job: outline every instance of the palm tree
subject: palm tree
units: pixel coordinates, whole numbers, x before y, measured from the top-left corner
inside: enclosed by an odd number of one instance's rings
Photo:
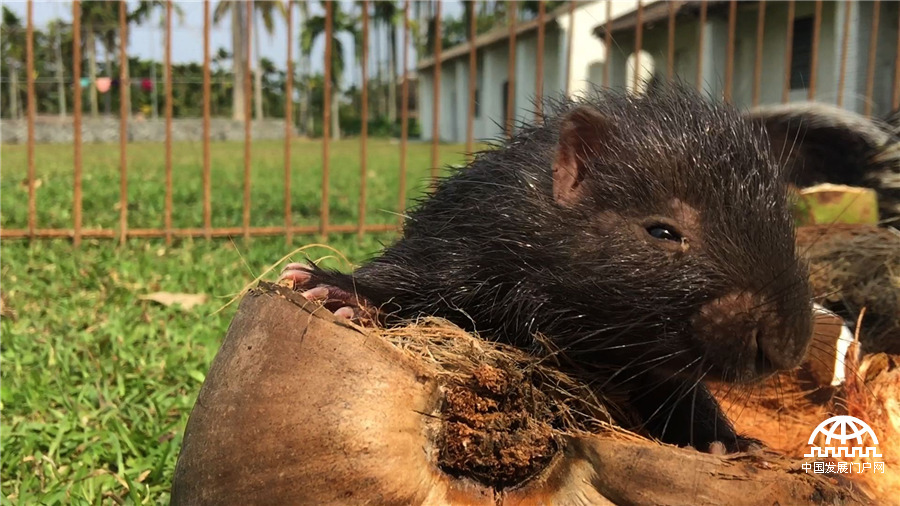
[[[255,38],[254,43],[254,57],[255,61],[254,70],[254,90],[255,94],[254,101],[257,120],[263,120],[263,82],[262,78],[264,71],[260,55],[259,30],[254,19],[255,30],[253,30]],[[282,18],[286,18],[286,8],[283,2],[279,0],[254,0],[254,12],[259,14],[259,19],[261,19],[267,34],[272,35],[274,28],[274,13],[279,13]]]
[[[232,107],[232,119],[237,120],[244,120],[244,77],[246,66],[246,52],[247,39],[244,7],[242,2],[237,2],[233,0],[221,0],[217,5],[213,17],[214,23],[218,23],[226,14],[230,13],[232,25],[232,52],[233,74]]]
[[[356,18],[340,9],[340,3],[334,2],[332,6],[332,36],[331,85],[332,90],[331,107],[332,134],[334,139],[340,139],[338,111],[339,107],[338,101],[340,90],[340,83],[344,68],[343,45],[337,34],[343,32],[348,33],[355,39],[357,48],[359,44],[359,32]],[[303,24],[300,38],[301,42],[301,52],[309,59],[314,41],[321,35],[324,36],[325,26],[325,14],[307,18]]]
[[[168,2],[165,0],[140,0],[136,8],[127,14],[127,23],[132,24],[139,25],[150,18],[154,11],[160,10],[160,27],[165,31],[165,13]],[[173,12],[179,20],[183,19],[184,11],[177,3],[173,2],[172,5]],[[158,108],[156,102],[157,93],[154,89],[152,96],[153,105],[152,112],[154,118],[158,117]],[[156,69],[157,65],[154,62],[151,68],[151,77],[155,84]],[[127,78],[130,78],[130,62],[126,61],[126,66],[125,73]],[[122,40],[122,44],[127,44],[127,40]],[[131,91],[123,89],[123,94]]]
[[[301,49],[299,70],[301,78],[297,80],[298,84],[303,84],[299,89],[302,94],[300,105],[301,108],[298,117],[299,124],[304,132],[307,136],[311,135],[313,130],[313,118],[311,113],[312,91],[311,93],[312,85],[310,63],[309,55],[302,51],[302,37],[300,40]],[[309,17],[309,6],[307,1],[296,2],[300,10],[300,26],[305,28],[305,24]]]
[[[16,119],[20,116],[18,102],[19,96],[18,71],[22,64],[25,45],[24,31],[22,25],[22,20],[14,13],[4,5],[2,9],[2,22],[4,34],[2,38],[2,53],[9,72],[9,110],[11,119]]]
[[[49,22],[48,31],[49,40],[52,40],[55,63],[54,67],[57,84],[58,106],[60,116],[65,117],[67,113],[66,98],[66,90],[64,78],[64,61],[62,55],[63,36],[67,39],[67,46],[71,39],[71,26],[58,19]]]
[[[233,120],[244,120],[244,106],[245,102],[244,89],[245,70],[247,65],[247,45],[249,41],[246,31],[245,8],[245,3],[232,0],[221,0],[217,5],[212,19],[216,24],[227,14],[231,14],[232,28],[232,46],[234,83],[233,90]],[[252,0],[254,12],[260,13],[267,32],[271,33],[274,27],[274,16],[275,10],[285,15],[285,8],[282,2],[277,0]],[[256,72],[255,85],[256,83],[257,120],[262,118],[261,79],[260,73]],[[259,58],[259,46],[257,38],[256,59],[258,64]]]
[[[99,115],[98,97],[96,85],[97,71],[96,39],[98,35],[106,42],[105,36],[110,27],[116,25],[118,18],[118,2],[81,2],[81,16],[84,33],[85,47],[88,58],[88,67],[90,83],[89,88],[89,96],[91,116],[95,117]],[[106,49],[108,54],[110,49],[107,45]]]
[[[384,26],[387,31],[389,44],[388,71],[389,77],[387,97],[387,114],[392,124],[397,120],[397,100],[396,96],[397,84],[397,26],[399,18],[402,14],[393,0],[378,0],[374,2],[374,18]]]

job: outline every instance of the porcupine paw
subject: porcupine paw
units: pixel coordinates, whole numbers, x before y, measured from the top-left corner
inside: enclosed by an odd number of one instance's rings
[[[707,452],[714,455],[724,455],[734,453],[743,453],[756,454],[762,451],[764,447],[762,441],[748,437],[740,435],[728,442],[722,441],[713,441],[709,446]]]
[[[327,309],[333,312],[336,316],[348,319],[362,325],[374,324],[377,320],[377,311],[368,304],[364,299],[337,287],[317,282],[313,273],[304,263],[290,263],[283,269],[278,282],[290,281],[293,290],[300,291],[302,296],[308,300],[319,302]]]

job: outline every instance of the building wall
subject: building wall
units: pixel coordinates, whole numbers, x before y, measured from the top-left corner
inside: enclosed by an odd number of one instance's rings
[[[785,2],[766,2],[759,94],[759,104],[781,103],[785,77],[788,7]],[[843,92],[844,107],[862,113],[865,105],[869,41],[871,33],[873,2],[853,2],[851,6],[850,34]],[[824,2],[819,38],[815,100],[830,103],[837,101],[845,8],[843,3]],[[742,107],[752,107],[756,50],[756,35],[759,3],[739,2],[735,39],[732,97],[735,104]],[[897,46],[898,3],[881,2],[874,82],[872,97],[874,115],[885,115],[890,110],[892,89],[895,85],[893,77]],[[714,96],[724,96],[728,32],[727,8],[720,11],[710,10],[704,30],[703,89]],[[687,84],[696,85],[698,59],[699,19],[686,19],[676,22],[674,73]],[[665,77],[668,56],[668,30],[666,22],[644,29],[641,48],[653,57],[656,76]],[[612,86],[622,88],[631,74],[626,61],[634,49],[634,33],[617,34],[615,48],[610,57]],[[796,2],[795,19],[814,16],[815,2]],[[789,91],[789,101],[808,101],[809,87]]]
[[[503,85],[508,79],[508,39],[490,46],[479,48],[477,84],[480,100],[478,113],[474,119],[473,134],[476,140],[497,138],[503,136],[504,114]],[[603,42],[593,36],[593,27],[605,20],[606,2],[596,2],[576,8],[574,21],[575,47],[569,87],[573,94],[580,94],[590,88],[594,76],[601,72],[605,56]],[[468,54],[442,64],[441,87],[440,140],[450,142],[465,142],[468,105]],[[516,54],[514,117],[516,123],[534,121],[537,78],[535,72],[536,67],[537,35],[534,30],[516,38]],[[544,47],[543,92],[545,97],[562,96],[566,90],[567,63],[566,59],[569,34],[569,17],[567,13],[547,24]],[[433,69],[419,70],[420,123],[423,139],[432,139]],[[634,8],[629,2],[613,2],[612,15],[616,16]]]
[[[603,41],[592,34],[594,28],[606,22],[606,2],[595,2],[576,8],[571,71],[567,67],[567,48],[570,38],[568,13],[547,26],[544,54],[544,96],[561,96],[566,90],[566,75],[571,94],[577,96],[601,84],[604,67],[609,65],[610,87],[630,88],[633,72],[634,32],[616,33],[611,54],[606,55]],[[680,18],[676,24],[673,71],[685,83],[696,86],[698,60],[703,59],[701,80],[704,90],[714,97],[724,95],[728,45],[728,8],[710,8],[705,26],[700,27],[698,18]],[[508,79],[508,40],[480,49],[477,81],[480,99],[478,112],[474,121],[475,140],[502,137],[504,121],[503,83]],[[843,93],[844,107],[859,112],[865,111],[869,40],[872,29],[873,2],[852,2],[847,58]],[[788,5],[784,2],[767,2],[759,92],[760,104],[781,103],[785,78]],[[844,3],[824,2],[819,41],[815,100],[833,104],[837,101],[845,8]],[[751,107],[753,99],[757,23],[759,4],[755,2],[739,2],[735,38],[732,95],[734,103],[741,107]],[[890,111],[894,80],[899,2],[881,2],[872,103],[873,115],[882,116]],[[465,142],[468,105],[468,54],[442,65],[442,87],[440,136],[442,141]],[[536,89],[536,32],[530,32],[517,38],[516,60],[515,118],[517,122],[532,122]],[[665,77],[667,68],[668,24],[662,21],[644,27],[642,42],[642,77],[648,77],[650,68],[656,76]],[[419,94],[421,98],[420,119],[423,139],[431,139],[432,71],[420,71]],[[814,15],[815,1],[795,2],[795,19]],[[634,2],[611,2],[613,19],[635,9]],[[789,91],[790,102],[808,100],[808,87]],[[701,31],[704,38],[704,53],[699,55],[698,42]]]

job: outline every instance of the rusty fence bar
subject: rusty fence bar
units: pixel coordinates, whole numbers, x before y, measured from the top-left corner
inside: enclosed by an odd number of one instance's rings
[[[698,51],[697,49],[698,59],[696,73],[696,88],[699,92],[703,90],[703,60],[705,36],[705,28],[707,17],[707,4],[706,0],[702,0],[700,6],[699,32],[698,41]]]
[[[752,107],[759,105],[761,86],[762,63],[764,44],[765,24],[766,4],[766,0],[761,0],[758,4],[756,42],[753,79],[752,92]]]
[[[125,91],[121,91],[127,87],[127,77],[126,70],[128,65],[127,54],[127,5],[125,0],[119,0],[119,28],[122,39],[120,46],[120,120],[120,232],[120,244],[124,244],[128,237],[128,169],[127,162],[128,106]],[[171,74],[171,68],[167,60],[167,70]],[[167,37],[171,30],[167,25]],[[171,8],[167,2],[167,10]]]
[[[816,86],[818,66],[818,55],[820,42],[820,38],[823,4],[822,0],[816,0],[814,19],[814,25],[811,60],[810,67],[810,77],[808,95],[808,100],[814,100],[816,93]]]
[[[211,59],[212,0],[203,1],[203,222],[199,226],[175,227],[174,222],[174,102],[172,49],[174,1],[166,0],[164,29],[165,167],[165,202],[162,228],[129,228],[128,129],[132,112],[127,52],[129,39],[127,1],[119,0],[116,20],[111,22],[121,33],[117,57],[120,97],[119,112],[119,167],[118,224],[104,224],[109,228],[83,227],[83,113],[81,1],[72,1],[73,53],[73,191],[72,228],[40,227],[38,214],[35,133],[41,77],[36,74],[34,0],[27,0],[25,41],[27,145],[26,149],[28,206],[26,227],[0,230],[2,239],[71,238],[76,246],[85,238],[112,239],[122,244],[131,238],[160,238],[169,243],[181,237],[270,236],[283,235],[290,244],[295,234],[364,233],[398,230],[398,223],[367,225],[369,132],[371,1],[361,0],[361,116],[358,218],[352,223],[330,224],[330,149],[334,132],[333,101],[335,14],[332,2],[325,3],[325,46],[321,200],[318,225],[294,225],[292,206],[292,145],[296,115],[294,109],[294,0],[289,0],[286,14],[287,38],[284,132],[284,224],[273,226],[251,226],[251,180],[253,73],[261,70],[253,62],[252,40],[253,18],[252,3],[240,3],[248,37],[240,51],[245,52],[243,84],[244,101],[243,220],[234,226],[213,227],[211,196],[211,116],[212,86]],[[821,0],[814,0],[814,13],[798,12],[796,0],[784,3],[787,10],[781,102],[791,101],[791,72],[801,61],[792,61],[794,46],[802,35],[794,27],[800,16],[811,16],[811,48],[806,99],[815,101],[822,85],[817,78],[821,61],[820,47],[829,32],[821,27],[830,15],[844,14],[840,35],[834,34],[835,57],[839,59],[836,83],[838,107],[844,104],[854,8],[866,5],[849,1],[831,7]],[[504,33],[508,41],[508,59],[504,133],[511,137],[516,121],[517,43],[528,31],[535,30],[535,122],[543,121],[544,78],[547,23],[569,12],[565,80],[566,93],[572,94],[575,11],[580,5],[574,0],[548,13],[546,0],[538,0],[535,20],[520,21],[517,5],[510,7]],[[477,1],[466,2],[468,38],[456,49],[442,47],[443,2],[434,2],[434,65],[432,135],[430,148],[432,184],[440,168],[442,57],[469,57],[466,123],[466,156],[473,157],[478,83]],[[900,107],[900,25],[897,34],[897,49],[892,68],[878,69],[878,51],[891,51],[891,42],[878,40],[879,25],[898,22],[881,10],[883,1],[873,0],[869,30],[861,36],[868,39],[862,109],[868,117],[875,112],[875,87],[893,83],[890,93],[878,93],[882,100],[889,98],[892,111]],[[657,46],[667,59],[665,76],[674,77],[677,21],[684,6],[673,1],[660,10],[637,0],[625,26],[634,21],[634,73],[629,84],[637,90],[642,74],[642,49],[649,35],[665,37],[665,46]],[[403,34],[400,160],[398,203],[401,226],[406,200],[410,107],[411,1],[403,4]],[[723,95],[725,101],[735,101],[736,79],[741,76],[736,54],[738,42],[739,2],[727,1],[727,37]],[[753,107],[760,104],[762,92],[762,67],[766,37],[766,17],[770,2],[757,2],[751,97]],[[699,20],[697,88],[703,90],[707,18],[723,19],[725,2],[717,4],[711,13],[707,1],[701,1],[694,12]],[[612,0],[606,2],[606,19],[601,23],[607,60],[602,69],[603,85],[610,85],[609,57],[613,49],[613,30],[623,27],[612,19]],[[752,24],[752,7],[740,15]]]
[[[204,18],[203,37],[204,43],[203,82],[203,136],[202,140],[203,160],[202,176],[203,180],[203,214],[205,238],[210,239],[212,226],[211,221],[211,154],[210,140],[211,132],[210,118],[211,98],[210,39],[210,0],[204,0]]]
[[[820,37],[823,4],[822,0],[816,0],[815,9],[812,48],[811,52],[810,73],[808,96],[808,100],[814,100],[816,93],[816,86],[818,66],[818,57]]]
[[[872,110],[872,100],[874,88],[874,79],[876,62],[877,46],[877,35],[879,26],[880,12],[880,0],[875,0],[871,3],[873,11],[872,16],[872,24],[868,52],[868,58],[864,112],[865,117],[871,116]]]
[[[843,98],[845,86],[845,81],[846,67],[848,56],[848,50],[850,27],[850,19],[852,11],[852,6],[854,2],[851,0],[845,0],[844,20],[841,47],[841,55],[836,105],[840,108],[843,104]]]
[[[365,231],[367,178],[368,109],[368,80],[369,26],[368,0],[362,0],[361,4],[362,16],[362,31],[361,72],[362,76],[361,105],[361,134],[360,157],[360,186],[358,212],[358,235],[361,239]],[[394,76],[391,76],[390,82],[394,82]],[[395,103],[389,106],[394,107]]]
[[[724,101],[730,103],[732,100],[734,72],[734,61],[735,39],[736,26],[737,6],[737,0],[730,0],[729,4],[728,25],[728,30],[725,79]]]
[[[477,29],[477,25],[475,5],[475,0],[471,0],[468,4],[469,14],[469,60],[468,93],[467,125],[466,134],[466,145],[465,150],[470,161],[474,155],[474,126],[476,75],[477,73],[477,49],[476,45]]]
[[[438,175],[439,165],[439,145],[440,137],[439,132],[440,128],[441,98],[440,91],[442,63],[441,62],[442,40],[442,21],[441,16],[442,2],[439,0],[435,0],[434,4],[435,8],[434,29],[434,58],[433,95],[432,137],[431,150],[431,176],[433,185]]]
[[[676,6],[674,2],[668,2],[667,48],[667,58],[666,77],[670,80],[674,77],[675,31],[675,8]]]
[[[900,106],[900,16],[898,16],[897,37],[897,41],[895,59],[895,71],[893,83],[894,83],[892,97],[891,107],[895,112]]]
[[[566,97],[571,97],[572,54],[574,37],[574,13],[576,5],[576,0],[570,0],[568,6],[568,27],[566,53],[566,70],[565,93]],[[607,0],[610,2],[613,0]]]
[[[409,73],[408,69],[409,63],[410,29],[409,13],[410,9],[410,0],[405,0],[403,12],[404,37],[402,62],[403,74],[401,97],[401,130],[399,180],[398,187],[398,219],[400,224],[402,224],[406,206],[407,146],[408,142],[409,96]]]
[[[326,239],[329,229],[329,166],[330,158],[329,151],[330,147],[331,97],[331,93],[333,29],[333,2],[325,2],[325,22],[324,33],[325,37],[323,99],[323,125],[321,199],[319,233]]]
[[[28,228],[30,237],[34,237],[36,226],[36,204],[35,181],[35,119],[36,111],[34,83],[35,77],[34,67],[33,20],[33,0],[27,0],[26,43],[27,121],[27,174],[28,196]]]
[[[608,64],[610,60],[612,52],[612,0],[607,0],[606,4],[605,21],[604,48],[607,61],[603,68],[603,86],[608,88],[610,77],[610,65]],[[571,63],[571,54],[568,54],[569,60]]]
[[[74,92],[73,115],[73,160],[74,164],[73,173],[73,244],[78,247],[81,243],[82,233],[82,135],[81,129],[82,125],[82,106],[81,65],[81,9],[79,0],[74,0],[72,5],[73,23],[73,78]]]
[[[291,144],[292,140],[293,88],[293,15],[294,4],[293,0],[288,0],[286,10],[287,44],[286,69],[285,96],[284,171],[284,228],[285,240],[288,245],[292,244],[293,236],[291,229],[292,225],[291,184]]]
[[[536,65],[535,102],[536,107],[535,114],[535,120],[540,123],[543,118],[543,85],[544,63],[545,37],[545,14],[546,6],[544,0],[539,0],[538,5],[538,18],[536,49],[537,50]]]
[[[509,39],[508,62],[507,87],[506,115],[505,120],[505,131],[508,138],[512,137],[513,133],[516,82],[516,40],[517,18],[517,4],[511,3],[509,9]]]
[[[246,60],[244,70],[244,99],[243,103],[244,111],[244,160],[243,215],[243,239],[248,240],[250,236],[251,194],[251,119],[251,103],[252,99],[251,84],[252,34],[253,22],[253,2],[245,2],[246,9],[245,13],[246,33]],[[235,16],[240,4],[234,4]]]
[[[147,228],[134,228],[129,230],[129,238],[165,238],[167,232],[161,229]],[[71,238],[73,234],[71,229],[51,228],[36,229],[35,236],[42,238]],[[201,227],[186,227],[171,230],[173,237],[184,238],[200,238],[205,236],[208,231]],[[113,239],[118,237],[117,231],[109,229],[82,229],[81,238],[96,238]],[[250,228],[251,236],[278,236],[284,233],[283,225],[276,226],[259,226]],[[245,231],[244,227],[218,227],[209,231],[212,237],[225,237],[242,235]],[[29,233],[27,229],[2,229],[0,233],[0,239],[29,239]],[[332,225],[329,229],[331,233],[353,233],[357,231],[357,223]],[[319,226],[293,226],[291,230],[294,235],[310,235],[319,232]],[[370,224],[365,227],[366,232],[383,232],[396,230],[397,226],[393,224]]]
[[[787,103],[790,95],[791,74],[793,41],[794,22],[795,12],[795,4],[794,0],[790,0],[788,3],[787,26],[785,52],[785,59],[784,76],[782,94],[782,103]]]
[[[165,58],[166,73],[165,78],[165,183],[165,210],[164,227],[166,231],[166,243],[171,245],[172,239],[171,231],[172,227],[173,190],[172,143],[173,95],[171,49],[172,27],[172,6],[173,0],[167,0],[166,5]]]
[[[641,58],[643,30],[643,4],[642,0],[637,0],[636,11],[635,42],[634,63],[633,88],[635,92],[637,92],[640,79],[641,69]]]

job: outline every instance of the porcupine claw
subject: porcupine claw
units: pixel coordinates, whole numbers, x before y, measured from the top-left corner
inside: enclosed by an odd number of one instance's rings
[[[364,299],[337,287],[319,283],[315,278],[315,274],[303,263],[290,263],[283,269],[278,281],[281,285],[286,280],[291,282],[291,287],[297,291],[302,291],[301,295],[308,300],[319,302],[327,309],[332,311],[336,316],[350,320],[361,325],[370,325],[377,321],[377,311],[371,307]]]

